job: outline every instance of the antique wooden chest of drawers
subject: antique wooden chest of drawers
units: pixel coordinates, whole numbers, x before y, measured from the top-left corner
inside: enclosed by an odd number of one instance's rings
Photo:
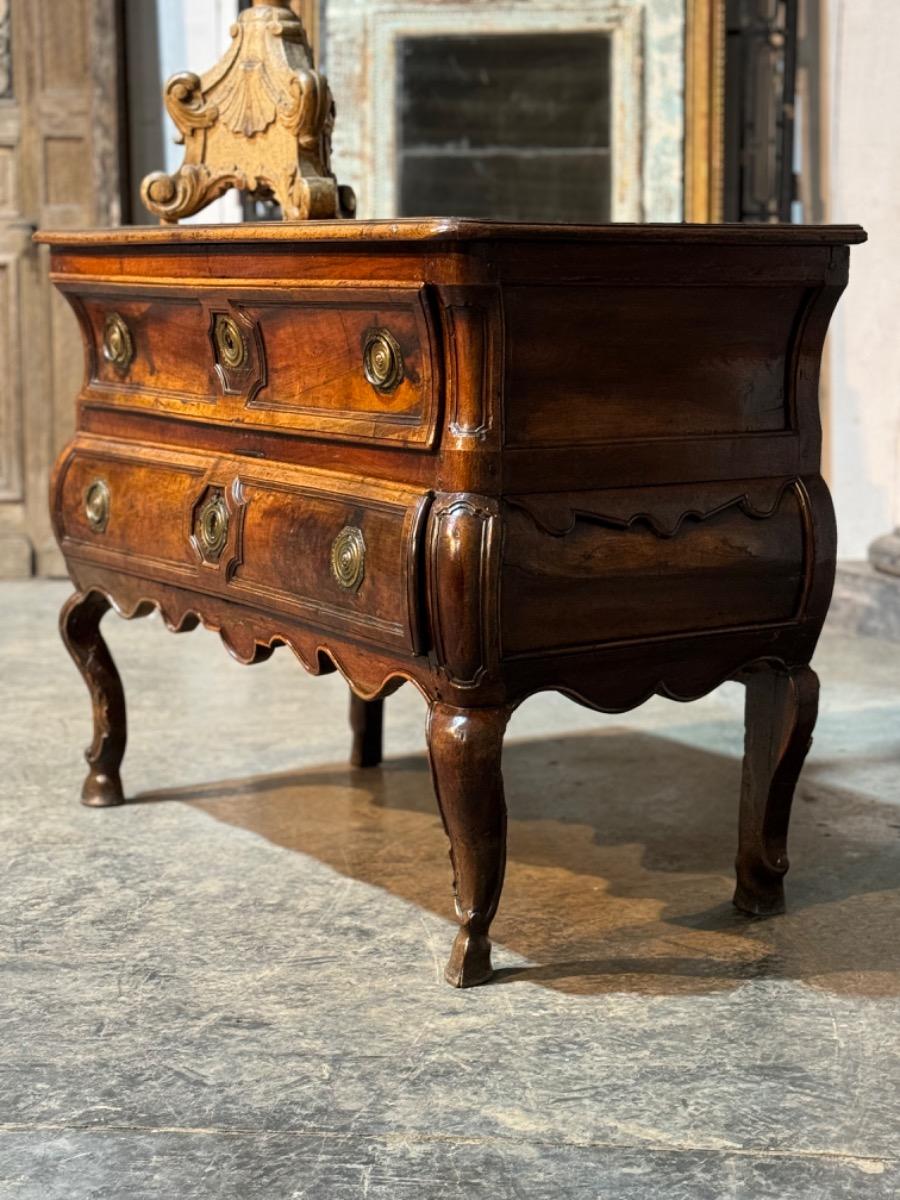
[[[86,367],[75,438],[59,459],[51,492],[56,531],[77,590],[62,615],[63,635],[93,695],[95,730],[83,800],[92,805],[119,804],[126,721],[121,685],[97,625],[110,604],[129,618],[157,609],[175,630],[205,623],[245,662],[260,661],[283,643],[314,673],[341,670],[353,690],[354,761],[363,766],[380,761],[381,700],[406,680],[416,684],[428,703],[428,738],[437,798],[450,841],[460,930],[446,974],[455,985],[476,984],[491,975],[488,933],[503,881],[506,822],[500,763],[504,727],[513,708],[538,690],[557,689],[601,711],[625,711],[655,694],[688,701],[735,677],[748,685],[746,742],[735,903],[753,914],[782,908],[789,804],[815,721],[818,685],[809,663],[829,604],[836,552],[832,506],[820,473],[819,363],[828,320],[847,278],[848,246],[865,237],[857,227],[540,227],[434,220],[129,230],[49,235],[53,277],[81,321]]]

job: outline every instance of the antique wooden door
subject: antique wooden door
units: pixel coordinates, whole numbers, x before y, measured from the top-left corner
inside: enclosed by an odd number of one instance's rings
[[[73,427],[73,397],[79,388],[83,365],[79,334],[71,312],[49,284],[44,248],[33,247],[30,234],[38,227],[67,227],[115,224],[119,221],[118,41],[115,0],[68,0],[64,3],[35,3],[31,0],[0,0],[0,578],[53,573],[62,568],[47,516],[47,489],[50,464]]]

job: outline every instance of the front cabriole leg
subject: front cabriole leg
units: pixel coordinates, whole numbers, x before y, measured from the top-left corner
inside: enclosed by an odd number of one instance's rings
[[[788,869],[787,838],[794,789],[811,743],[818,708],[819,680],[810,666],[790,668],[767,666],[746,675],[745,749],[740,807],[739,846],[736,863],[737,881],[734,903],[741,910],[758,916],[784,912],[784,877]]]
[[[126,745],[126,715],[124,694],[119,674],[99,629],[100,621],[111,605],[106,597],[96,592],[75,593],[65,605],[60,616],[61,635],[90,692],[93,710],[94,732],[93,741],[85,753],[89,768],[82,790],[82,803],[94,807],[107,807],[123,803],[124,799],[120,775],[120,768]]]
[[[460,925],[445,972],[446,981],[457,987],[470,987],[487,981],[492,973],[489,929],[498,906],[505,871],[507,818],[501,769],[502,742],[509,714],[506,708],[464,709],[436,702],[430,706],[427,731],[430,762],[439,808],[449,840],[457,918]]]

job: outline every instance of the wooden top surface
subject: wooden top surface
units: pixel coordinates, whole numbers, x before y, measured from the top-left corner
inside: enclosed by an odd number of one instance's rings
[[[533,224],[454,218],[408,218],[395,220],[363,221],[345,220],[250,223],[223,225],[127,226],[113,229],[41,231],[33,235],[36,242],[61,247],[184,246],[195,244],[276,244],[447,241],[580,241],[622,243],[643,242],[745,244],[835,245],[864,243],[868,236],[859,225],[826,225],[818,226],[743,224],[629,224],[593,225]]]

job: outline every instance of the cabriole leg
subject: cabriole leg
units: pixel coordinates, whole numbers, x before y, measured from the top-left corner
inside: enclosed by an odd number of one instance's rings
[[[430,761],[438,803],[449,840],[457,918],[460,925],[445,972],[446,981],[457,987],[470,987],[486,981],[492,974],[489,928],[498,906],[505,871],[507,818],[501,770],[502,741],[509,714],[506,709],[459,709],[435,702],[430,708],[427,731]]]
[[[737,885],[733,903],[741,910],[756,915],[784,912],[784,877],[788,869],[787,838],[792,801],[797,780],[811,743],[818,707],[819,681],[813,669],[805,666],[788,670],[774,667],[755,671],[746,677],[745,749],[740,810],[739,845],[736,863]]]
[[[90,692],[93,710],[94,734],[92,743],[85,753],[89,768],[82,790],[82,802],[88,806],[103,807],[121,804],[124,799],[120,775],[120,768],[126,745],[126,710],[121,680],[108,648],[99,630],[100,621],[110,606],[105,597],[93,592],[87,594],[75,593],[61,611],[60,628],[63,641],[81,673]]]
[[[365,701],[351,691],[350,698],[350,722],[352,734],[351,762],[353,766],[364,768],[377,766],[382,762],[383,720],[383,700]]]

